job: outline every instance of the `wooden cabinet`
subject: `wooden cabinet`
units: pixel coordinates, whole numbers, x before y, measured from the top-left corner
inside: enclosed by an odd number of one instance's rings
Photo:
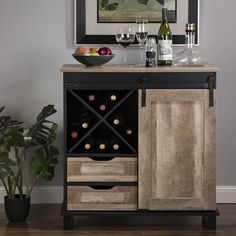
[[[215,195],[215,107],[209,107],[209,94],[208,90],[185,90],[181,89],[175,90],[167,90],[151,89],[147,91],[146,107],[142,107],[140,103],[139,116],[139,201],[138,205],[139,209],[158,210],[216,210]]]
[[[111,216],[115,215],[144,216],[148,215],[155,216],[201,216],[203,225],[209,229],[215,229],[218,212],[216,208],[216,196],[215,147],[216,103],[215,96],[217,68],[212,66],[196,67],[165,67],[151,68],[129,67],[125,68],[113,67],[82,67],[75,65],[65,65],[62,69],[64,76],[64,151],[64,200],[62,212],[64,219],[64,229],[73,229],[73,216]],[[79,129],[79,138],[72,140],[70,128],[73,124],[78,123],[85,113],[88,118],[88,129]],[[99,101],[107,100],[111,92],[116,94],[116,101],[108,103],[106,111],[99,110]],[[106,150],[99,148],[97,138],[106,131]],[[116,126],[113,119],[121,114],[121,126]],[[119,149],[115,151],[112,140],[116,140]],[[132,135],[127,137],[127,127],[132,129]],[[94,103],[89,100],[91,93],[93,98],[98,99]],[[84,149],[88,141],[91,145],[89,150]]]

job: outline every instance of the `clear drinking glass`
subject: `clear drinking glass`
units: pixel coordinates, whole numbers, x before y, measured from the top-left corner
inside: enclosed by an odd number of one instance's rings
[[[143,56],[145,43],[147,39],[149,27],[148,26],[148,19],[136,19],[136,25],[135,27],[136,37],[140,47],[140,65],[143,66],[144,64]]]
[[[116,40],[119,44],[123,46],[124,50],[124,57],[123,66],[127,66],[127,47],[133,43],[135,39],[135,32],[133,27],[130,27],[124,26],[119,28],[119,32],[116,35]]]

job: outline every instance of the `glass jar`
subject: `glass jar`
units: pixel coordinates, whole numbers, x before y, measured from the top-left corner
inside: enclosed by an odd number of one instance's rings
[[[177,54],[174,58],[174,65],[179,66],[202,66],[206,64],[206,63],[205,59],[201,56],[195,44],[195,35],[196,27],[194,23],[187,23],[186,25],[185,32],[186,30],[185,43],[185,49]]]

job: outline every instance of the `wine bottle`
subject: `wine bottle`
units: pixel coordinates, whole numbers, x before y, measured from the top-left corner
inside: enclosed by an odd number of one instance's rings
[[[104,150],[108,148],[108,144],[107,137],[105,134],[103,134],[98,137],[96,142],[98,149],[103,151]]]
[[[80,118],[80,122],[79,123],[81,128],[85,129],[89,128],[90,124],[90,121],[88,117],[88,113],[83,113]]]
[[[124,123],[124,119],[121,114],[118,114],[114,116],[113,119],[113,124],[118,127],[122,126]]]
[[[69,128],[69,133],[71,138],[74,139],[74,140],[78,138],[79,134],[79,124],[77,123],[72,123]]]
[[[167,8],[163,8],[162,11],[162,21],[158,34],[158,66],[168,66],[172,65],[173,59],[172,39],[172,33],[168,23],[167,12]]]
[[[130,128],[125,128],[124,130],[126,135],[131,136],[133,134],[133,130]]]
[[[118,96],[117,94],[113,92],[109,92],[108,94],[108,98],[110,102],[115,102],[116,100],[117,102]]]
[[[94,140],[91,138],[87,138],[85,142],[84,147],[86,150],[91,150],[93,148],[94,144]]]
[[[112,138],[110,144],[111,142],[111,145],[112,149],[116,151],[120,149],[120,143],[118,139],[116,138]]]
[[[94,93],[90,93],[88,96],[88,100],[91,102],[94,102],[96,99],[96,95]]]
[[[99,110],[102,112],[106,111],[107,107],[107,103],[106,98],[103,97],[99,99]]]

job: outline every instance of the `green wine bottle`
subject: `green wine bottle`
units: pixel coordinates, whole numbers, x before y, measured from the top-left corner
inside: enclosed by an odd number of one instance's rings
[[[168,66],[172,65],[173,59],[172,39],[172,33],[168,23],[167,12],[167,8],[163,8],[162,11],[162,21],[158,34],[158,66]]]

